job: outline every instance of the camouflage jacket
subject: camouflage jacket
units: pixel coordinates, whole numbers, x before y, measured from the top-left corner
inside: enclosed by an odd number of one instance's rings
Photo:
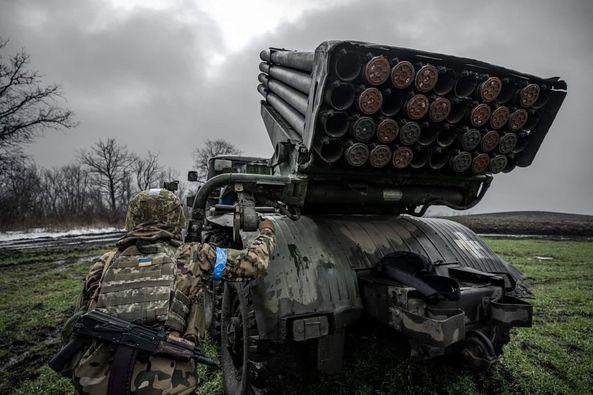
[[[179,284],[179,289],[191,298],[195,297],[200,289],[203,282],[210,279],[217,259],[217,248],[211,244],[193,243],[182,244],[172,233],[158,228],[145,228],[129,232],[116,244],[120,250],[133,243],[137,240],[141,240],[168,243],[177,249],[177,264],[183,276]],[[233,281],[262,276],[267,272],[270,257],[275,250],[276,242],[274,231],[267,228],[261,230],[259,235],[246,250],[226,249],[226,267],[222,275],[223,280]],[[118,250],[114,250],[105,254],[95,261],[86,277],[81,302],[81,309],[92,309],[96,304],[102,275],[106,269],[106,264],[112,260]]]
[[[86,310],[96,306],[101,284],[101,279],[115,255],[138,240],[167,243],[170,248],[176,249],[177,265],[181,278],[177,278],[177,288],[186,294],[195,303],[202,282],[211,276],[217,262],[220,258],[221,250],[209,244],[193,243],[183,244],[173,234],[158,228],[144,228],[127,233],[118,243],[118,249],[105,254],[94,263],[86,278],[81,303],[81,309]],[[195,365],[193,361],[172,360],[166,357],[155,355],[136,360],[133,370],[131,381],[131,394],[193,394],[197,385]],[[235,280],[264,275],[267,271],[269,260],[275,249],[275,238],[274,231],[270,229],[262,229],[259,235],[246,250],[225,249],[223,254],[226,258],[226,268],[221,274],[222,279]],[[86,351],[72,372],[73,383],[78,394],[106,394],[111,370],[112,351],[106,344],[94,343],[91,347]],[[197,341],[197,332],[189,322],[185,337],[193,341]]]

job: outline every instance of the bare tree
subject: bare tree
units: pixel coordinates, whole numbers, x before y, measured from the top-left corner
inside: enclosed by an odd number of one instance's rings
[[[195,167],[198,172],[199,176],[203,181],[206,178],[208,169],[208,160],[212,157],[220,155],[237,155],[242,152],[233,145],[233,144],[223,139],[207,139],[202,147],[199,147],[194,150],[194,159]]]
[[[136,159],[132,167],[135,176],[137,188],[141,191],[149,188],[158,186],[159,180],[162,170],[162,168],[159,162],[159,155],[156,153],[149,152],[145,158],[140,157]]]
[[[41,75],[36,71],[29,70],[30,56],[23,50],[9,57],[3,56],[1,52],[7,48],[8,40],[0,39],[0,162],[7,160],[10,151],[20,149],[19,145],[30,142],[37,135],[45,129],[71,128],[76,126],[72,111],[57,105],[58,99],[63,99],[60,87],[54,84],[43,87]]]
[[[89,171],[97,175],[95,182],[98,188],[107,195],[108,203],[112,217],[115,218],[121,205],[118,205],[118,198],[129,198],[131,181],[130,171],[135,159],[133,155],[128,151],[126,146],[118,143],[112,138],[108,138],[106,141],[100,140],[93,145],[88,151],[84,150],[79,153],[79,158],[82,164],[88,167]],[[122,202],[122,205],[126,203],[127,200]]]
[[[63,198],[62,199],[63,210],[79,220],[84,217],[88,220],[92,220],[101,213],[97,210],[101,208],[92,204],[90,179],[88,170],[83,168],[81,164],[77,163],[72,163],[61,168],[62,175],[64,182]]]
[[[28,158],[12,157],[3,164],[0,174],[0,208],[0,230],[14,225],[27,226],[39,223],[40,217],[43,215],[42,210],[42,205],[39,201],[40,188],[41,182],[37,168]]]

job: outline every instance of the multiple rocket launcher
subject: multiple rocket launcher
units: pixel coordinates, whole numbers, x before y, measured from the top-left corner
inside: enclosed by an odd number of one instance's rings
[[[535,155],[564,97],[566,84],[556,78],[546,80],[472,60],[399,48],[352,42],[328,42],[321,45],[315,53],[270,49],[260,52],[261,59],[258,90],[268,104],[300,135],[312,134],[310,140],[322,166],[346,167],[350,169],[388,169],[392,172],[412,171],[444,172],[467,175],[493,174],[514,169],[522,151],[534,140],[531,156]],[[522,161],[529,164],[533,158]]]

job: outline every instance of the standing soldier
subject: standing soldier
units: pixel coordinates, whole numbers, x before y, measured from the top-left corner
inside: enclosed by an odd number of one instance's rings
[[[127,234],[118,242],[115,250],[105,254],[94,264],[86,278],[79,313],[95,309],[128,321],[156,328],[163,328],[173,336],[195,343],[198,339],[196,298],[203,281],[209,278],[231,280],[266,275],[271,253],[275,250],[274,226],[270,220],[262,220],[259,225],[260,234],[246,250],[223,249],[207,244],[195,243],[181,244],[181,230],[185,223],[182,206],[176,195],[166,189],[152,189],[136,194],[130,202],[126,219]],[[139,351],[135,357],[113,348],[110,344],[94,342],[73,367],[73,379],[77,392],[85,394],[189,394],[195,391],[197,383],[194,361],[177,360],[158,355],[144,355]]]

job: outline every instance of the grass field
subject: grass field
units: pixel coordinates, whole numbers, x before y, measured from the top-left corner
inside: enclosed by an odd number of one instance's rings
[[[476,233],[491,234],[524,235],[541,235],[562,236],[593,237],[593,216],[576,214],[550,212],[532,211],[520,211],[516,212],[508,212],[484,214],[462,215],[447,218],[469,227]]]
[[[406,356],[407,346],[400,336],[369,323],[359,325],[348,335],[344,368],[341,374],[334,376],[309,376],[298,388],[286,391],[304,393],[484,393],[593,393],[593,242],[536,241],[528,240],[487,240],[495,251],[524,271],[529,278],[527,284],[535,293],[534,328],[516,329],[502,360],[486,373],[469,372],[457,367],[448,358],[421,363],[411,363]],[[90,259],[102,251],[55,252],[48,254],[32,253],[0,257],[0,393],[67,393],[73,391],[68,381],[60,378],[44,365],[59,346],[59,326],[72,312],[80,291],[81,279],[88,268]],[[211,369],[199,368],[203,384],[200,393],[221,393],[221,374]]]

